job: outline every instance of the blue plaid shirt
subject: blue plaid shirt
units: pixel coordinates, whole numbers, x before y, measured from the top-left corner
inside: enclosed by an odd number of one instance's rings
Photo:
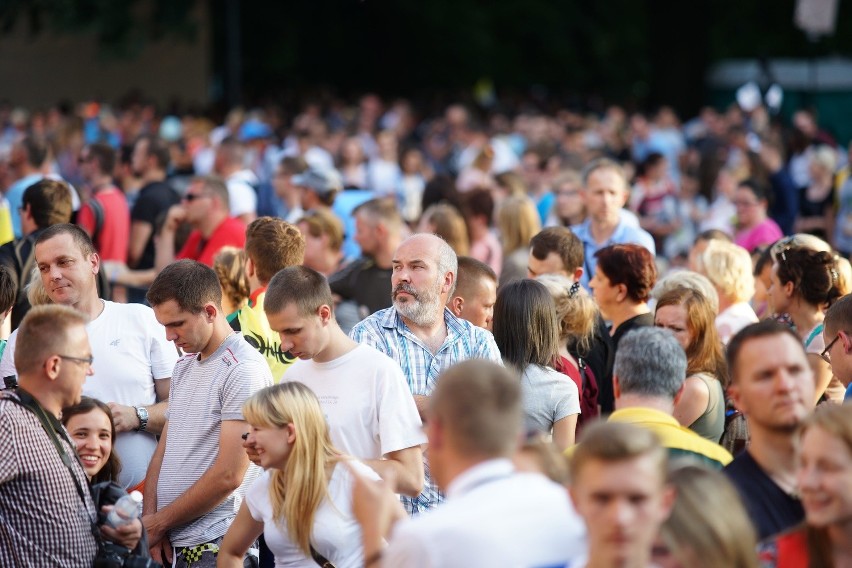
[[[357,342],[370,345],[392,358],[400,365],[413,395],[428,396],[433,392],[439,374],[458,362],[475,358],[487,359],[502,364],[502,358],[491,333],[455,316],[445,307],[444,318],[447,328],[447,337],[437,353],[433,354],[423,342],[410,330],[394,307],[378,311],[358,324],[350,331],[350,337]],[[427,462],[425,466],[425,481],[423,494],[413,499],[403,496],[402,501],[409,513],[413,515],[434,507],[444,499],[432,481]]]

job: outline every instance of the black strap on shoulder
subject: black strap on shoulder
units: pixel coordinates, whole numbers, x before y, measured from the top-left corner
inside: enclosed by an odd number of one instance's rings
[[[334,564],[331,562],[315,549],[315,547],[310,543],[310,550],[312,559],[320,566],[323,568],[336,568]]]
[[[63,463],[66,467],[72,479],[83,504],[84,509],[89,519],[93,533],[98,541],[100,540],[99,530],[95,521],[88,513],[88,502],[85,497],[85,493],[72,466],[71,458],[58,439],[57,434],[63,438],[72,448],[74,445],[67,436],[58,420],[44,410],[35,398],[25,390],[19,387],[15,392],[18,398],[10,397],[6,399],[23,407],[35,415],[53,443]],[[79,462],[79,458],[75,454],[74,458]]]
[[[94,196],[87,202],[92,212],[94,220],[94,226],[91,238],[97,247],[97,241],[103,228],[105,213],[102,205]]]

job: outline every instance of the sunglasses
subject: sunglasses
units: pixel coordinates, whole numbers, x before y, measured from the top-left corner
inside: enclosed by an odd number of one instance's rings
[[[838,332],[835,337],[825,348],[820,354],[820,356],[826,363],[831,364],[831,360],[830,351],[833,346],[838,340],[841,336],[841,332]]]
[[[195,194],[189,193],[185,195],[184,194],[183,199],[186,201],[191,202],[195,200],[207,197],[209,197],[209,195],[205,193]]]

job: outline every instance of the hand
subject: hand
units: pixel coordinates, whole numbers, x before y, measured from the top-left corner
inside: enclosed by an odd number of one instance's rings
[[[365,534],[373,538],[385,539],[396,521],[407,516],[398,498],[391,488],[397,486],[393,470],[388,471],[385,479],[376,481],[367,479],[357,473],[348,463],[346,464],[354,478],[352,505],[352,512]]]
[[[132,550],[136,547],[142,535],[142,522],[138,519],[133,519],[133,521],[122,525],[116,528],[106,525],[101,526],[101,532],[106,539]],[[114,507],[110,505],[102,507],[102,511],[107,513]]]
[[[163,537],[162,539],[149,546],[149,551],[153,560],[165,566],[171,566],[173,558],[173,548],[168,537]]]
[[[140,421],[137,415],[134,407],[119,404],[109,401],[108,405],[113,415],[113,419],[115,427],[117,433],[132,431],[136,429],[140,426]]]
[[[760,150],[760,156],[761,160],[770,173],[774,174],[782,169],[783,163],[780,152],[775,148],[769,145],[763,144]]]
[[[186,219],[186,209],[181,205],[173,205],[168,211],[162,230],[174,233],[182,222]]]
[[[118,261],[101,261],[101,269],[105,271],[107,278],[110,283],[121,283],[122,279],[129,270],[129,269],[125,263]]]
[[[166,528],[159,524],[156,514],[143,515],[141,519],[148,537],[149,544],[152,549],[155,548],[155,543],[164,539],[167,539]]]
[[[249,441],[248,439],[244,439],[242,445],[245,450],[249,460],[255,465],[260,466],[260,462],[259,455],[256,449],[254,441]]]

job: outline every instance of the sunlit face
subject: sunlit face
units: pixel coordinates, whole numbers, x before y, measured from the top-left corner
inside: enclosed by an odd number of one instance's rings
[[[74,442],[83,467],[88,477],[92,479],[106,464],[112,451],[113,444],[111,423],[109,418],[105,412],[99,408],[95,408],[86,413],[74,415],[68,420],[66,427]]]
[[[609,318],[608,314],[611,309],[620,303],[619,299],[621,293],[618,285],[613,285],[608,278],[598,266],[589,283],[593,297],[598,305],[604,318]]]
[[[135,145],[131,155],[131,168],[135,176],[140,177],[145,174],[148,156],[148,148],[149,144],[147,140],[141,138]]]
[[[84,255],[79,246],[75,243],[71,234],[63,233],[40,243],[35,246],[35,257],[46,292],[54,303],[73,306],[85,299],[97,294],[96,275],[99,269],[99,259],[97,254]]]
[[[627,190],[625,181],[616,171],[608,168],[602,168],[592,172],[588,177],[587,185],[583,193],[584,200],[588,214],[593,220],[603,223],[617,224],[620,219],[620,212],[627,200]]]
[[[444,303],[442,294],[447,293],[452,282],[452,276],[438,273],[437,259],[438,253],[434,237],[418,235],[408,239],[399,246],[393,257],[392,290],[393,305],[400,314],[417,325],[431,325],[442,315]]]
[[[325,268],[325,258],[330,249],[329,242],[329,238],[327,234],[313,235],[307,222],[302,222],[297,225],[301,233],[305,239],[305,249],[303,265],[318,271],[323,271]]]
[[[261,467],[265,469],[283,469],[286,465],[296,438],[296,434],[293,424],[288,424],[283,427],[251,425],[247,440],[247,444],[254,447],[258,455]]]
[[[587,527],[590,550],[601,555],[605,565],[621,565],[630,559],[646,557],[661,524],[668,516],[671,506],[671,494],[664,484],[663,474],[654,456],[646,455],[626,460],[611,462],[594,459],[583,465],[571,488],[571,495],[577,511],[583,518]]]
[[[663,328],[672,332],[681,347],[686,351],[692,340],[692,332],[689,330],[687,312],[685,306],[681,305],[665,305],[657,308],[655,315],[655,323],[656,327]]]
[[[354,239],[365,255],[374,255],[379,249],[379,240],[375,223],[368,219],[363,214],[359,213],[355,215],[355,226],[356,230]]]
[[[581,194],[581,189],[577,184],[571,183],[564,183],[554,190],[556,198],[555,204],[557,215],[563,219],[573,219],[582,215],[583,209],[583,200]]]
[[[167,341],[173,341],[178,348],[187,353],[201,353],[208,345],[213,334],[214,316],[209,310],[213,309],[208,305],[204,311],[195,314],[182,310],[175,300],[168,300],[161,304],[153,306],[154,313],[158,322],[165,327]]]
[[[185,218],[187,222],[194,225],[205,219],[209,216],[214,197],[205,187],[203,182],[193,182],[188,188],[182,199],[180,206],[185,210],[186,214]]]
[[[742,345],[735,365],[732,371],[734,379],[729,389],[730,395],[738,409],[746,415],[750,428],[759,427],[768,430],[792,432],[813,408],[815,385],[812,371],[801,343],[788,332],[746,340]]]
[[[774,264],[771,269],[769,276],[770,285],[767,291],[768,301],[773,313],[779,314],[786,313],[790,305],[792,294],[792,285],[786,285],[782,284],[778,276],[778,265]]]
[[[312,359],[323,351],[328,343],[327,324],[329,320],[330,307],[326,306],[320,307],[320,313],[304,316],[299,313],[298,306],[294,303],[290,303],[281,311],[274,313],[267,312],[267,319],[272,330],[278,333],[281,341],[281,350],[301,359],[306,360]]]
[[[527,277],[533,279],[544,274],[553,274],[565,276],[573,281],[573,274],[568,272],[564,264],[560,255],[554,251],[550,251],[542,261],[538,259],[530,252],[528,259],[528,266]]]
[[[754,193],[748,187],[738,187],[734,194],[733,203],[736,209],[738,224],[742,227],[748,228],[758,224],[763,220],[766,204],[760,201]]]
[[[838,437],[817,426],[813,426],[807,429],[800,442],[799,451],[799,467],[797,482],[808,525],[823,529],[832,525],[847,526],[852,519],[852,454],[848,445]]]
[[[492,323],[494,308],[497,296],[497,289],[496,282],[488,278],[480,278],[470,294],[465,297],[461,310],[460,317],[472,323],[477,326],[488,330],[492,330]]]

